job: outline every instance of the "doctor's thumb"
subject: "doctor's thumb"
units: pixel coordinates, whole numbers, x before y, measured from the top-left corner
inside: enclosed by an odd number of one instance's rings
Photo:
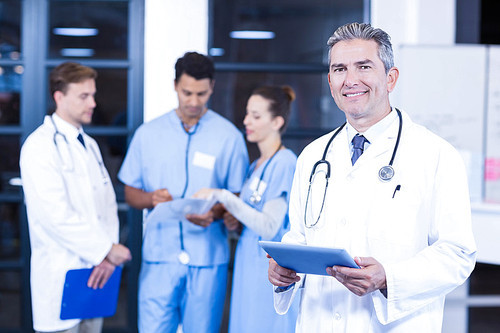
[[[367,258],[359,257],[354,257],[354,260],[356,264],[362,268],[364,266],[366,266],[366,260],[363,260]]]
[[[372,257],[354,257],[354,261],[362,268],[372,265],[375,265],[379,262]]]

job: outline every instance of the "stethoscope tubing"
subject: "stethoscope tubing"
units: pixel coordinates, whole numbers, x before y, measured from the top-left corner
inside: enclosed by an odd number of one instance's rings
[[[313,167],[311,173],[309,182],[311,182],[313,176],[315,172],[318,165],[322,163],[326,163],[328,165],[327,178],[331,177],[330,176],[330,163],[326,159],[330,146],[334,139],[345,126],[347,122],[343,123],[335,132],[329,140],[324,150],[323,154],[322,159],[316,162]],[[388,165],[392,168],[393,163],[398,149],[401,137],[403,121],[402,119],[402,115],[399,109],[395,108],[399,119],[398,135],[396,141],[390,161]]]
[[[396,154],[399,144],[401,137],[402,130],[402,126],[403,122],[401,113],[399,109],[395,108],[399,118],[399,124],[398,133],[395,145],[391,159],[388,165],[392,167]]]
[[[60,136],[64,141],[68,148],[68,152],[70,156],[71,162],[71,167],[67,168],[69,172],[70,171],[74,171],[74,157],[70,147],[69,143],[65,134],[61,133],[58,129],[52,116],[50,116],[51,121],[54,128],[53,141],[60,159],[64,167],[65,162],[60,151],[60,148],[57,142],[57,136]],[[93,146],[89,144],[90,149],[92,152],[99,166],[100,171],[103,179],[104,184],[107,184],[108,178],[104,169],[104,164],[102,160],[98,158],[98,156]]]
[[[330,177],[331,171],[331,167],[330,163],[326,159],[329,149],[334,139],[345,126],[348,123],[346,122],[337,129],[329,140],[324,150],[323,154],[322,159],[317,161],[313,166],[310,174],[308,190],[306,198],[305,208],[304,215],[304,223],[306,227],[310,228],[315,226],[319,221],[323,208]],[[326,182],[322,205],[319,213],[318,218],[314,223],[309,226],[307,224],[307,208],[309,203],[309,199],[313,177],[315,175],[317,167],[322,163],[326,164],[327,169],[325,177],[326,177]],[[382,182],[388,182],[393,178],[394,174],[394,170],[392,166],[398,149],[401,137],[402,132],[402,128],[403,122],[402,115],[399,109],[395,108],[399,119],[398,135],[396,141],[390,161],[388,165],[381,168],[379,172],[379,177]],[[383,172],[381,171],[386,171],[390,176],[382,177]]]
[[[192,131],[185,131],[188,135],[185,152],[185,162],[184,160],[185,172],[186,178],[183,190],[181,195],[181,199],[185,197],[189,184],[189,154],[191,143],[191,137],[195,134],[197,130],[199,125],[199,121],[198,121]],[[186,252],[184,243],[183,226],[182,221],[179,221],[179,230],[180,252],[178,258],[181,263],[186,265],[190,262],[190,255]],[[185,129],[184,125],[181,120],[181,126],[184,131]]]
[[[259,178],[256,188],[253,192],[249,200],[254,204],[259,204],[262,199],[260,193],[259,195],[259,190],[262,180],[263,182],[264,175],[268,166],[272,160],[282,147],[283,145],[281,142],[279,146],[277,149],[273,154],[268,160],[265,165]],[[251,177],[251,173],[247,178],[249,179]]]

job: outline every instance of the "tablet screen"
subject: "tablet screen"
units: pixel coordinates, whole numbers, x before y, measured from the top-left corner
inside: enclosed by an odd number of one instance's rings
[[[259,245],[281,266],[295,271],[298,273],[302,273],[322,275],[328,275],[325,268],[337,265],[355,268],[359,268],[352,257],[344,249],[316,247],[303,245],[290,244],[279,242],[259,241]]]

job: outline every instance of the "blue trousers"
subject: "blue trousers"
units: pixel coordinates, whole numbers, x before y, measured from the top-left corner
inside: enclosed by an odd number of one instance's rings
[[[199,332],[211,332],[218,333],[220,329],[226,291],[227,271],[227,264],[222,265],[201,267],[183,265],[179,263],[153,263],[143,261],[139,281],[139,332],[146,333],[175,333],[180,323],[182,323],[184,333]]]

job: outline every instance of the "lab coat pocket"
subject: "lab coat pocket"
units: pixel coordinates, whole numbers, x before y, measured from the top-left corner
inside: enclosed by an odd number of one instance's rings
[[[381,184],[378,189],[372,208],[372,213],[369,217],[368,230],[367,234],[369,251],[371,256],[382,259],[389,258],[393,260],[400,258],[405,258],[415,250],[415,245],[426,239],[425,227],[418,223],[422,200],[419,192],[412,188],[411,184],[405,185],[393,180],[393,182]]]

